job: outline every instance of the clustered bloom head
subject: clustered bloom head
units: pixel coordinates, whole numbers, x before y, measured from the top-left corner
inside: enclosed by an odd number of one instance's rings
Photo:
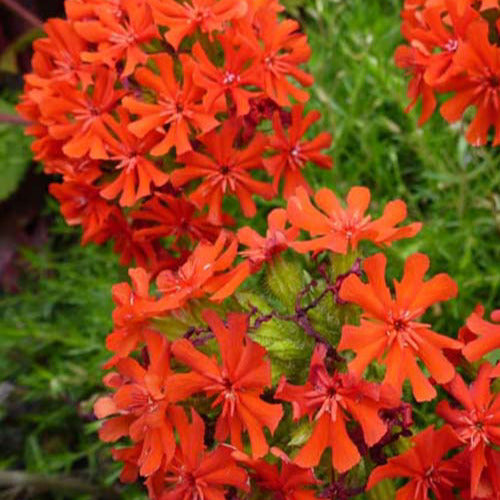
[[[202,238],[214,242],[221,228],[231,226],[233,220],[223,211],[226,198],[236,197],[246,218],[256,215],[255,195],[268,200],[279,193],[282,182],[287,197],[297,185],[308,186],[302,174],[308,163],[331,169],[332,161],[320,151],[331,145],[331,137],[326,131],[311,141],[302,138],[311,123],[320,119],[317,111],[304,115],[303,104],[310,98],[306,89],[314,80],[301,66],[310,58],[310,48],[296,21],[282,18],[278,0],[194,0],[179,3],[175,0],[65,0],[67,19],[50,19],[45,26],[47,37],[34,42],[33,73],[28,74],[19,112],[31,123],[27,132],[34,137],[33,151],[48,173],[62,176],[62,183],[51,185],[51,193],[57,198],[68,224],[83,226],[83,242],[103,243],[111,238],[124,266],[134,263],[156,274],[164,269],[176,270]],[[269,121],[266,132],[258,131],[265,120]]]
[[[467,131],[466,138],[474,146],[486,145],[490,138],[489,132],[493,130],[493,145],[500,145],[500,25],[499,19],[500,6],[497,0],[424,0],[420,1],[406,0],[403,12],[402,34],[409,44],[398,47],[395,56],[396,65],[407,70],[411,78],[408,89],[408,95],[411,100],[409,110],[422,98],[422,109],[419,124],[425,123],[434,112],[438,104],[436,94],[454,93],[440,108],[441,114],[450,124],[460,120],[467,109],[474,106],[475,113]]]

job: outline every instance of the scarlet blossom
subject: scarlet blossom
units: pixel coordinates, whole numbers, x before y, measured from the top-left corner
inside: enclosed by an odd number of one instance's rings
[[[223,407],[217,420],[215,434],[215,439],[223,443],[229,435],[232,444],[239,449],[243,449],[242,432],[248,431],[253,458],[263,457],[269,449],[263,428],[267,427],[273,434],[284,414],[281,405],[268,403],[261,399],[264,388],[271,386],[271,365],[264,347],[249,339],[247,335],[248,317],[242,314],[228,314],[227,327],[213,310],[205,310],[202,316],[217,339],[222,362],[220,366],[214,357],[210,357],[196,350],[189,340],[183,339],[175,341],[172,346],[172,352],[176,359],[193,370],[188,373],[179,373],[172,376],[168,384],[168,392],[175,401],[182,401],[196,393],[203,392],[209,397],[215,396],[212,407]]]
[[[266,199],[271,199],[274,193],[272,187],[267,183],[255,180],[248,171],[263,169],[262,157],[266,144],[266,137],[261,134],[256,134],[252,141],[241,149],[236,149],[235,144],[240,128],[235,121],[226,121],[218,132],[213,131],[199,138],[207,153],[193,151],[186,154],[180,159],[186,166],[176,170],[171,174],[171,180],[174,186],[183,186],[193,180],[201,178],[202,182],[189,197],[200,208],[209,207],[208,219],[211,223],[218,224],[222,223],[222,204],[224,195],[231,193],[237,196],[246,217],[253,217],[256,213],[256,205],[252,198],[252,194],[257,194]]]
[[[226,445],[219,445],[214,450],[207,452],[205,448],[205,425],[202,419],[193,409],[191,415],[192,422],[188,424],[185,414],[177,428],[180,442],[173,459],[154,477],[148,479],[148,487],[151,497],[160,500],[224,500],[229,486],[248,492],[248,478],[244,469],[238,466],[232,456],[233,448]]]
[[[371,474],[366,489],[369,490],[385,478],[405,477],[409,479],[406,485],[399,490],[395,498],[399,500],[431,500],[431,493],[440,499],[453,499],[453,484],[451,476],[457,472],[452,463],[445,460],[445,455],[451,450],[459,446],[460,442],[450,426],[445,426],[437,431],[433,427],[429,427],[414,437],[412,441],[414,446],[409,450],[398,456],[390,458],[387,464],[377,467]]]
[[[386,206],[383,214],[379,219],[372,220],[370,215],[364,215],[370,203],[370,190],[363,187],[352,187],[347,196],[347,209],[343,208],[339,200],[331,190],[323,188],[316,192],[314,199],[320,210],[313,206],[305,189],[298,188],[296,194],[289,199],[287,210],[289,219],[293,225],[308,232],[312,236],[319,236],[309,241],[296,242],[293,247],[298,251],[304,253],[311,251],[318,252],[326,250],[344,254],[350,249],[356,250],[359,242],[363,240],[369,240],[380,246],[389,245],[394,241],[415,236],[421,230],[422,224],[414,223],[401,227],[397,227],[405,218],[407,213],[406,204],[400,200],[391,201]]]
[[[144,334],[151,331],[150,321],[153,316],[170,309],[176,308],[180,304],[172,297],[168,305],[164,299],[160,306],[158,300],[150,294],[151,274],[141,268],[135,268],[128,271],[133,286],[126,282],[117,284],[112,287],[112,296],[115,306],[113,313],[114,331],[106,337],[106,347],[118,357],[127,357],[144,339]]]
[[[83,232],[82,243],[85,244],[94,239],[105,226],[112,212],[113,208],[107,201],[101,198],[99,190],[93,183],[102,175],[98,169],[91,169],[81,174],[72,176],[68,175],[62,183],[52,183],[49,187],[49,192],[60,202],[60,210],[66,221],[70,226],[79,225],[83,225]]]
[[[357,275],[351,274],[343,282],[338,296],[343,300],[357,304],[362,307],[363,312],[360,326],[347,325],[343,327],[341,340],[338,347],[340,351],[351,349],[356,353],[357,357],[348,364],[349,370],[360,376],[371,361],[377,360],[387,366],[384,381],[401,393],[404,380],[409,379],[416,401],[425,401],[433,399],[436,395],[436,391],[417,364],[417,359],[421,360],[437,383],[442,384],[450,382],[455,374],[455,368],[442,353],[443,349],[460,349],[463,343],[432,331],[429,325],[417,321],[431,305],[455,297],[458,291],[456,283],[445,273],[436,276],[425,282],[424,277],[430,266],[428,257],[417,252],[406,259],[402,281],[394,281],[395,298],[385,283],[386,257],[380,253],[364,260],[363,268],[369,282],[365,285]]]
[[[366,444],[373,447],[388,431],[387,425],[379,415],[379,411],[384,408],[395,408],[401,404],[393,388],[363,381],[355,375],[336,372],[330,375],[325,365],[327,347],[320,343],[315,349],[312,356],[308,380],[304,386],[291,385],[283,377],[276,391],[275,398],[291,402],[293,410],[293,419],[297,420],[306,415],[313,421],[312,435],[296,456],[294,462],[301,467],[313,467],[319,464],[323,452],[328,447],[332,449],[332,465],[340,473],[348,471],[360,461],[361,455],[347,432],[346,423],[352,419],[360,424]]]
[[[216,240],[221,230],[220,226],[214,225],[207,221],[207,216],[198,212],[195,205],[183,195],[177,196],[156,191],[151,199],[144,203],[139,210],[133,211],[130,215],[133,220],[140,224],[139,228],[134,232],[138,239],[148,239],[168,237],[173,238],[172,245],[174,246],[186,239],[193,243],[206,240],[212,242]],[[223,221],[229,223],[229,218]]]
[[[116,73],[112,70],[101,67],[97,69],[91,97],[86,92],[75,87],[66,82],[54,82],[53,87],[55,94],[46,98],[40,105],[42,116],[49,126],[49,132],[52,137],[58,140],[64,141],[63,151],[69,158],[81,158],[88,154],[93,159],[108,159],[103,138],[107,132],[104,123],[104,117],[109,115],[121,98],[125,95],[126,91],[115,89]]]
[[[80,57],[84,62],[105,64],[112,68],[116,67],[117,62],[124,60],[125,64],[120,76],[125,77],[132,75],[137,65],[147,63],[148,55],[141,46],[159,37],[158,29],[153,22],[151,9],[147,3],[134,0],[121,0],[120,5],[124,13],[119,19],[109,9],[96,9],[97,19],[93,19],[78,21],[74,24],[75,29],[83,39],[93,44],[97,44],[97,50],[92,52],[83,52]]]
[[[120,194],[120,205],[129,207],[133,205],[139,200],[151,194],[153,186],[159,187],[165,184],[170,176],[164,172],[148,158],[149,151],[158,142],[158,133],[152,132],[140,140],[126,128],[130,123],[130,118],[127,111],[123,108],[119,108],[115,113],[119,118],[119,123],[111,116],[104,117],[104,122],[110,129],[115,137],[108,133],[105,137],[109,160],[115,163],[114,170],[119,172],[118,176],[110,183],[101,188],[101,196],[107,199],[112,200]]]
[[[169,28],[164,35],[166,39],[173,47],[177,51],[180,44],[185,37],[194,34],[198,28],[203,33],[211,34],[215,31],[220,31],[226,22],[235,19],[243,17],[247,11],[247,2],[243,0],[193,0],[189,3],[180,3],[173,0],[149,0],[153,8],[155,21],[159,24]]]
[[[310,98],[308,92],[295,86],[289,79],[290,76],[305,87],[312,85],[314,78],[309,74],[299,68],[300,64],[307,62],[310,57],[311,50],[307,42],[307,37],[301,33],[299,24],[295,21],[290,19],[279,21],[275,12],[262,9],[253,21],[253,26],[257,26],[257,34],[250,23],[240,22],[239,27],[239,32],[243,42],[250,45],[258,56],[258,60],[263,74],[261,87],[267,96],[272,99],[280,106],[290,106],[289,95],[302,104]]]
[[[193,82],[194,61],[187,55],[181,55],[183,80],[182,85],[176,80],[174,69],[174,61],[171,56],[165,53],[149,56],[159,72],[159,75],[145,67],[137,69],[134,76],[138,83],[142,86],[153,91],[156,96],[156,103],[149,103],[132,96],[128,96],[123,99],[123,106],[132,113],[138,115],[139,119],[129,125],[129,129],[139,138],[143,138],[153,130],[161,130],[163,137],[151,150],[151,154],[155,156],[162,156],[166,154],[175,146],[178,156],[192,149],[189,137],[192,129],[199,134],[204,134],[216,127],[219,123],[213,115],[205,111],[201,101],[204,91]]]
[[[202,242],[198,245],[183,265],[176,271],[166,270],[161,272],[157,278],[158,290],[162,292],[167,302],[173,297],[183,305],[189,300],[203,297],[207,295],[213,302],[219,302],[230,296],[243,282],[248,276],[250,271],[248,263],[244,262],[232,268],[233,262],[237,255],[237,241],[230,238],[229,233],[222,231],[214,244]]]
[[[123,483],[133,483],[138,480],[139,472],[138,461],[141,455],[142,449],[142,443],[138,443],[130,447],[113,449],[112,454],[113,460],[124,463],[120,476],[120,481]]]
[[[455,53],[465,38],[468,27],[479,17],[479,13],[469,5],[460,6],[455,0],[443,0],[443,6],[429,6],[422,13],[422,24],[416,27],[403,27],[403,31],[406,38],[412,40],[413,46],[417,47],[426,54],[420,58],[426,67],[424,75],[425,82],[434,87],[444,84],[462,71],[454,62]],[[444,18],[443,9],[447,14]]]
[[[280,466],[277,464],[272,464],[262,459],[256,460],[252,459],[241,452],[234,452],[233,457],[239,462],[251,469],[250,477],[255,481],[260,490],[267,493],[271,493],[273,500],[317,500],[316,493],[309,488],[318,483],[311,468],[302,468],[291,462],[287,455],[277,448],[272,448],[271,451],[276,457],[280,459]]]
[[[237,237],[240,244],[248,248],[239,253],[249,260],[251,264],[253,272],[257,272],[263,263],[271,260],[291,246],[291,243],[299,236],[299,229],[292,227],[286,228],[288,220],[285,209],[274,209],[268,216],[268,228],[265,236],[262,236],[250,227],[246,226],[238,230]]]
[[[149,476],[159,469],[161,465],[172,460],[176,447],[174,430],[180,423],[183,413],[182,409],[171,405],[165,386],[170,374],[170,347],[164,336],[155,332],[145,332],[145,338],[149,361],[149,365],[145,368],[132,358],[121,358],[115,365],[117,371],[107,375],[104,380],[106,385],[115,390],[113,395],[100,398],[95,404],[94,411],[97,417],[101,419],[111,417],[104,422],[99,431],[100,439],[106,442],[113,442],[128,435],[134,443],[141,443],[141,453],[137,461],[141,475]]]
[[[471,314],[467,320],[466,326],[469,333],[474,338],[468,341],[463,349],[464,356],[471,362],[476,361],[486,354],[500,348],[500,310],[493,311],[490,319],[494,322],[489,322],[483,318],[485,308],[481,308]]]
[[[207,90],[204,98],[204,102],[207,109],[212,109],[218,98],[230,96],[236,107],[236,116],[243,116],[249,113],[250,109],[249,100],[258,95],[255,91],[248,90],[244,87],[259,85],[259,68],[252,64],[255,52],[245,45],[235,48],[233,36],[220,34],[217,39],[222,48],[224,55],[224,61],[221,67],[214,65],[205,52],[199,42],[195,44],[192,50],[193,55],[198,62],[195,71],[195,78],[198,84]]]
[[[284,177],[284,186],[283,195],[285,199],[289,199],[299,186],[309,191],[311,190],[303,176],[302,171],[309,161],[322,168],[330,169],[333,163],[331,158],[321,152],[322,150],[330,147],[332,140],[330,133],[323,132],[310,141],[301,140],[311,125],[320,119],[321,115],[318,111],[311,111],[306,116],[302,116],[304,107],[300,105],[294,105],[291,112],[291,124],[286,134],[279,112],[274,112],[273,119],[274,134],[269,141],[269,147],[275,154],[264,161],[266,168],[273,179],[273,188],[277,193],[280,181]]]
[[[454,122],[460,119],[466,109],[471,106],[475,106],[477,111],[467,131],[466,138],[471,144],[478,146],[486,144],[490,127],[495,129],[493,145],[496,146],[500,144],[500,48],[489,43],[489,29],[487,23],[474,23],[468,27],[466,42],[460,45],[454,58],[454,62],[463,73],[452,90],[456,91],[455,95],[441,106],[441,114],[449,122]]]
[[[25,79],[28,84],[38,88],[46,87],[49,91],[52,83],[58,81],[65,81],[73,85],[81,81],[85,89],[92,82],[92,68],[81,61],[81,53],[88,49],[88,44],[78,34],[70,22],[60,19],[51,19],[44,24],[44,30],[48,37],[35,40],[33,44],[34,53],[32,61],[33,73],[26,75]]]
[[[396,66],[406,70],[411,78],[407,92],[410,103],[405,110],[407,112],[411,111],[417,103],[420,97],[422,97],[422,108],[420,117],[418,123],[421,127],[430,118],[436,109],[437,103],[433,87],[425,82],[424,75],[428,65],[429,55],[423,53],[414,47],[403,46],[399,46],[396,50],[394,57]]]
[[[101,0],[65,0],[64,4],[66,13],[68,18],[73,21],[97,17],[98,13],[104,11],[115,16],[116,18],[120,18],[123,12],[121,5],[122,0],[107,0],[104,2]]]
[[[488,448],[493,450],[493,446],[500,446],[500,395],[492,393],[490,386],[491,382],[490,378],[493,368],[489,363],[485,363],[481,367],[475,381],[468,388],[460,376],[456,375],[454,379],[443,387],[462,405],[463,409],[454,408],[446,401],[440,401],[437,407],[437,414],[443,418],[451,425],[460,439],[467,447],[469,454],[471,475],[470,476],[470,497],[475,497],[478,493],[481,477],[487,465],[486,453]]]

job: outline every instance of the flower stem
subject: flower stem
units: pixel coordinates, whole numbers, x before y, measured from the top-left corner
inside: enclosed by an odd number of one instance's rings
[[[16,13],[20,17],[33,26],[39,28],[43,27],[43,21],[26,9],[26,8],[19,4],[14,0],[0,0],[0,4],[2,4],[10,10]]]

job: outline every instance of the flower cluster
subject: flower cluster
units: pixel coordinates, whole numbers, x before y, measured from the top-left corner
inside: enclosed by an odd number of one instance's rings
[[[110,354],[104,383],[109,391],[94,404],[102,441],[117,444],[112,457],[123,464],[122,482],[143,482],[151,500],[212,500],[260,498],[281,500],[350,499],[368,490],[371,498],[407,500],[450,499],[500,499],[500,397],[495,389],[500,370],[490,353],[500,347],[499,310],[488,321],[479,305],[455,337],[448,331],[435,332],[430,322],[434,313],[459,292],[456,283],[444,272],[426,279],[431,263],[426,255],[416,252],[405,259],[402,277],[390,286],[386,282],[387,246],[418,235],[422,224],[407,221],[407,205],[397,199],[370,213],[371,192],[363,186],[351,187],[344,202],[328,187],[313,191],[302,174],[307,163],[330,169],[330,135],[324,131],[310,139],[308,129],[321,117],[317,111],[304,112],[312,77],[301,68],[311,54],[305,37],[276,0],[66,0],[67,19],[47,22],[47,38],[35,42],[34,73],[26,77],[26,91],[19,110],[32,122],[33,148],[48,173],[62,175],[62,181],[50,188],[69,224],[83,225],[83,242],[113,239],[124,264],[135,263],[129,270],[130,281],[113,286],[114,328],[105,341]],[[434,111],[436,90],[452,89],[457,93],[442,108],[444,114],[475,104],[479,110],[468,134],[472,143],[485,143],[498,103],[494,82],[498,48],[485,36],[485,15],[497,2],[407,0],[404,30],[414,45],[398,50],[398,62],[416,72],[411,87],[412,97],[424,96],[424,119]],[[275,201],[264,235],[251,226],[237,227],[226,202],[228,194],[238,199],[238,220],[257,215],[256,195]],[[445,423],[427,422],[421,414],[413,422],[412,405],[438,400],[436,413]],[[406,478],[402,487],[387,483],[386,478]]]
[[[412,109],[421,97],[422,108],[419,124],[425,123],[434,112],[438,104],[436,94],[453,93],[440,107],[441,114],[450,124],[460,120],[468,108],[475,108],[466,136],[469,143],[476,146],[484,145],[492,138],[495,147],[500,144],[500,6],[497,0],[417,0],[406,0],[403,12],[402,33],[408,44],[398,47],[395,56],[396,65],[408,71],[411,78],[408,89],[408,95],[411,100],[408,109]]]
[[[382,252],[363,259],[365,240],[383,249],[398,239],[416,236],[422,226],[414,222],[403,226],[407,207],[400,199],[388,203],[379,219],[367,214],[371,192],[361,187],[351,188],[345,204],[324,187],[310,197],[304,189],[297,189],[284,208],[271,211],[265,236],[246,226],[240,229],[235,240],[222,231],[215,244],[201,244],[178,271],[164,270],[156,278],[156,287],[149,287],[153,277],[143,269],[130,270],[133,288],[126,284],[115,285],[115,329],[108,338],[108,347],[114,354],[106,366],[115,370],[104,381],[115,392],[96,401],[96,415],[104,420],[100,438],[109,442],[128,436],[132,446],[114,449],[114,458],[125,463],[121,479],[131,482],[142,476],[152,499],[189,498],[222,497],[232,491],[259,493],[264,498],[339,498],[353,498],[366,488],[375,491],[383,478],[404,477],[409,479],[396,498],[453,498],[456,491],[468,499],[496,498],[500,455],[500,400],[491,385],[499,370],[485,360],[478,366],[470,365],[499,346],[498,326],[483,319],[483,308],[473,312],[456,339],[435,331],[420,319],[433,305],[455,298],[458,286],[444,273],[425,280],[431,262],[423,253],[411,254],[406,260],[402,279],[390,290],[385,278],[387,258]],[[432,401],[442,395],[436,412],[447,424],[438,430],[431,426],[419,433],[407,401]],[[252,302],[260,295],[235,291],[252,273],[262,277],[280,306]],[[306,380],[300,354],[288,354],[288,366],[281,363],[278,343],[285,341],[299,344],[310,370]],[[387,451],[413,433],[412,448],[390,459]],[[307,258],[306,269],[295,283],[294,263],[303,253]],[[474,374],[468,387],[456,367],[468,367]],[[339,480],[327,479],[332,469]],[[338,337],[332,330],[341,327]],[[369,478],[363,471],[371,467]]]
[[[255,195],[268,200],[278,194],[282,183],[286,198],[299,186],[310,189],[302,173],[309,162],[331,169],[332,159],[320,152],[331,145],[331,136],[325,131],[312,140],[303,139],[305,132],[320,117],[317,112],[306,114],[303,105],[310,96],[304,88],[313,84],[313,77],[300,67],[310,59],[310,48],[296,21],[281,17],[282,8],[276,0],[194,0],[182,3],[172,0],[136,0],[90,1],[66,0],[67,20],[51,19],[45,26],[47,37],[34,42],[33,73],[26,76],[25,92],[18,110],[31,123],[27,132],[34,137],[33,151],[47,173],[61,175],[62,181],[49,187],[68,223],[83,226],[83,243],[113,241],[124,265],[132,262],[155,273],[180,267],[199,240],[215,241],[222,227],[230,227],[234,220],[225,213],[224,201],[235,196],[245,217],[256,215]]]

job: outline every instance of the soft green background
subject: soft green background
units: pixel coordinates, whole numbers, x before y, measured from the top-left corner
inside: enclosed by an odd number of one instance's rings
[[[289,1],[291,13],[300,19],[310,38],[313,54],[309,69],[316,78],[309,107],[321,109],[324,118],[316,130],[330,130],[334,136],[333,154],[336,166],[332,172],[311,169],[309,177],[316,186],[325,185],[344,195],[352,185],[362,184],[372,188],[374,213],[379,213],[385,201],[400,197],[408,203],[410,219],[423,221],[425,226],[420,236],[411,241],[399,243],[389,250],[392,274],[399,277],[404,257],[417,250],[430,254],[433,272],[447,271],[460,285],[460,297],[442,308],[434,308],[429,317],[437,330],[453,335],[477,303],[483,303],[488,310],[499,306],[500,260],[498,241],[500,225],[500,181],[499,154],[490,148],[474,149],[463,140],[464,125],[449,127],[437,113],[423,129],[417,128],[417,110],[407,116],[403,111],[407,103],[405,76],[394,66],[392,56],[395,48],[400,42],[399,1],[383,0]],[[79,233],[58,219],[52,229],[49,243],[37,254],[25,251],[33,269],[20,294],[0,298],[0,467],[53,474],[70,473],[95,484],[113,484],[118,468],[110,463],[108,450],[97,441],[96,423],[86,423],[95,393],[101,390],[99,365],[106,357],[104,338],[111,328],[111,284],[124,279],[127,273],[118,267],[116,257],[109,248],[81,247],[77,244]],[[34,498],[90,498],[61,492],[44,496],[37,493]],[[126,488],[122,498],[143,497],[135,488]],[[13,161],[23,162],[27,151],[23,150],[11,153],[20,157]],[[0,154],[6,147],[2,140],[0,132]],[[47,210],[55,212],[55,202]],[[266,204],[258,217],[265,215]]]

